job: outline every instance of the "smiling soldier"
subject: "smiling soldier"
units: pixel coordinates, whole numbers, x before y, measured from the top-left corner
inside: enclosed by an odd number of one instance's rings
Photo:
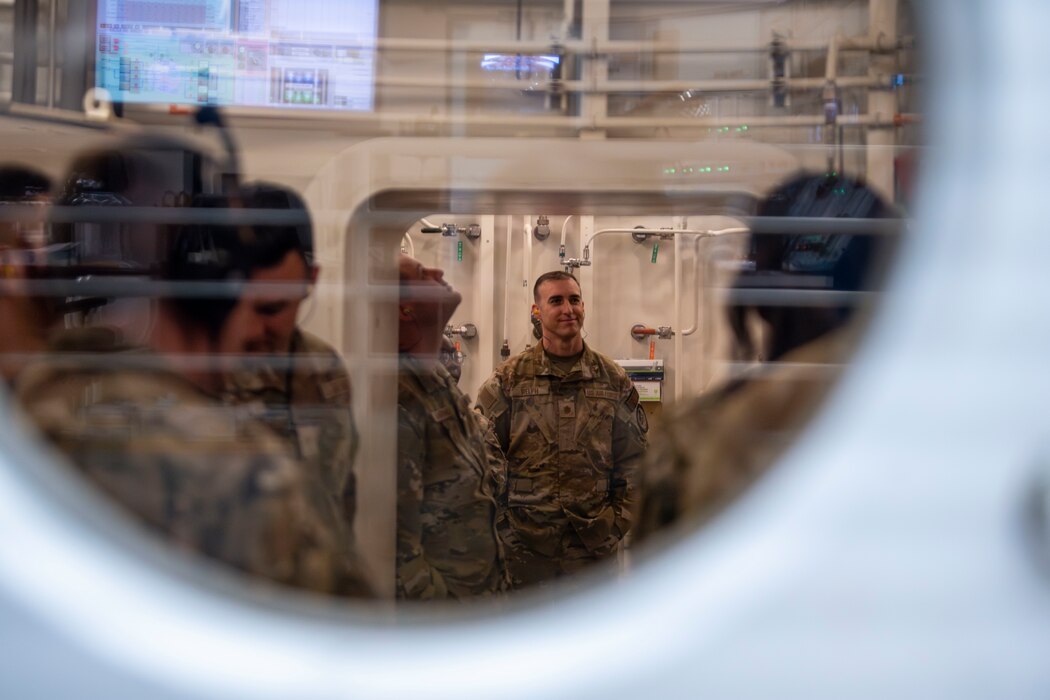
[[[637,391],[623,370],[610,359],[586,346],[582,334],[585,311],[579,282],[571,274],[555,270],[541,275],[535,283],[533,313],[538,316],[542,332],[541,343],[503,362],[480,390],[476,407],[490,422],[508,463],[506,487],[501,496],[501,528],[510,576],[515,589],[575,572],[590,563],[613,556],[632,525],[637,467],[645,450],[647,425]]]

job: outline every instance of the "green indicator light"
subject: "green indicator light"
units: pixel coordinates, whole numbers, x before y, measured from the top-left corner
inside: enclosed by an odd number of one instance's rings
[[[730,172],[730,166],[725,166],[725,172]]]
[[[745,125],[741,127],[743,131],[747,131],[749,126]]]
[[[457,245],[457,261],[462,262],[463,258],[463,243],[461,239]]]
[[[709,173],[712,172],[712,168],[711,167],[707,167],[705,171]]]

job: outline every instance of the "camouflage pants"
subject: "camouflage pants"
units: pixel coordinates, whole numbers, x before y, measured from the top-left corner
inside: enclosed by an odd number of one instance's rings
[[[569,528],[560,535],[561,542],[556,554],[550,555],[537,552],[525,545],[513,530],[504,530],[500,533],[504,546],[505,559],[512,590],[539,585],[576,573],[596,563],[606,561],[614,564],[619,547],[598,553],[588,550],[576,533]]]

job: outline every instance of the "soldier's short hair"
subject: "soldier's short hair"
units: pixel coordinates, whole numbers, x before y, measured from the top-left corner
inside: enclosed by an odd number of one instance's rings
[[[255,182],[244,185],[240,191],[241,205],[247,209],[266,209],[279,210],[287,213],[283,222],[258,224],[254,228],[258,246],[262,249],[270,249],[275,258],[274,265],[278,262],[289,252],[293,251],[299,254],[309,269],[314,264],[314,246],[311,220],[304,200],[292,189],[279,184],[264,182]]]
[[[52,186],[50,179],[43,173],[33,168],[20,165],[2,165],[0,169],[0,202],[20,203],[49,195]]]
[[[167,235],[171,243],[161,271],[161,277],[164,281],[179,283],[198,283],[202,286],[216,286],[215,294],[198,294],[189,288],[177,289],[165,297],[166,304],[177,312],[184,323],[201,326],[214,338],[218,336],[223,325],[237,303],[252,269],[257,266],[252,252],[254,237],[250,229],[223,221],[221,211],[237,204],[236,200],[224,195],[197,195],[191,203],[194,208],[215,209],[215,217],[205,222],[171,226]]]
[[[544,273],[538,277],[534,285],[533,290],[534,302],[538,304],[540,300],[539,293],[539,289],[543,283],[548,281],[565,280],[571,280],[576,283],[577,287],[583,289],[575,276],[567,272],[559,270],[555,270]]]
[[[20,165],[0,165],[0,205],[21,205],[40,203],[48,197],[52,186],[50,179],[38,170]],[[0,222],[0,243],[7,245],[21,245],[21,241],[17,233],[19,224],[15,221]]]
[[[55,195],[55,205],[59,207],[137,207],[147,211],[152,207],[187,206],[198,196],[214,190],[215,162],[188,140],[157,134],[137,134],[76,154]],[[163,237],[169,229],[145,218],[130,218],[114,222],[62,221],[50,225],[53,242],[73,244],[77,259],[85,263],[112,263],[147,268],[163,263],[162,256],[171,244]]]

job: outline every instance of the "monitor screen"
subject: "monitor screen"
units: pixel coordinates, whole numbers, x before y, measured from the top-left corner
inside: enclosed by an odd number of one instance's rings
[[[96,85],[108,90],[115,102],[225,105],[357,110],[373,109],[373,82],[378,0],[98,0],[96,39]]]

